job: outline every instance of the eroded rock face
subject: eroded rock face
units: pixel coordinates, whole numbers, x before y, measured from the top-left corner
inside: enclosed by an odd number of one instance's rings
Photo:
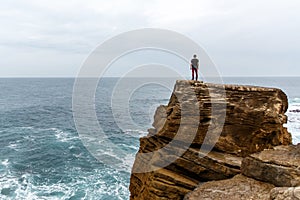
[[[274,146],[291,144],[291,136],[283,126],[287,119],[285,115],[288,105],[286,96],[280,89],[245,86],[211,84],[194,81],[177,81],[168,106],[161,106],[157,109],[154,119],[153,128],[149,130],[148,136],[140,139],[140,148],[133,167],[130,183],[131,200],[156,199],[183,199],[184,195],[195,188],[199,183],[207,181],[227,179],[239,174],[242,158],[254,153]]]
[[[162,169],[146,173],[132,173],[130,183],[131,199],[181,199],[189,192],[196,188],[199,182],[213,180],[220,180],[229,178],[241,172],[240,169],[242,158],[229,154],[221,153],[213,151],[208,154],[204,157],[199,157],[199,151],[190,147],[186,152],[173,163]],[[162,157],[158,159],[159,163],[163,163],[166,158]],[[153,166],[157,163],[153,162]],[[136,166],[139,163],[135,163]]]
[[[205,183],[201,185],[196,189],[185,196],[184,200],[199,200],[203,199],[210,200],[222,200],[226,199],[235,200],[269,200],[270,195],[269,194],[274,185],[257,181],[253,179],[246,177],[242,175],[238,175],[230,179],[218,181],[213,181]]]
[[[291,187],[300,186],[300,145],[294,146],[279,146],[272,149],[265,150],[259,153],[253,154],[243,160],[242,165],[242,173],[247,176],[254,178],[258,180],[265,181],[273,184],[279,187]]]
[[[193,81],[177,81],[168,106],[160,106],[156,114],[155,119],[151,133],[163,137],[167,140],[172,140],[178,132],[179,128],[184,129],[192,129],[195,124],[198,129],[197,134],[194,139],[192,145],[196,147],[201,147],[205,137],[209,138],[221,134],[215,146],[216,150],[241,156],[245,156],[255,152],[258,152],[266,148],[283,144],[290,144],[291,136],[287,131],[287,129],[282,126],[287,120],[285,113],[288,107],[288,103],[286,95],[279,89],[247,86],[209,84]],[[210,127],[212,129],[210,135],[207,137],[207,132]],[[199,108],[194,107],[195,103],[199,103]],[[212,102],[214,105],[214,113],[212,113]],[[182,114],[183,107],[185,111],[183,118]],[[196,102],[194,101],[193,96],[196,96]]]

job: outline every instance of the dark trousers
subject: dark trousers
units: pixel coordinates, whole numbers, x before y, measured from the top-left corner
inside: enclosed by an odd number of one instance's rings
[[[192,68],[192,80],[194,80],[194,73],[196,74],[196,79],[195,80],[198,80],[198,69],[197,69],[193,67]]]

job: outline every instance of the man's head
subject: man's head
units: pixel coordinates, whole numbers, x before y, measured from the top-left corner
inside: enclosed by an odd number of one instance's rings
[[[195,58],[198,56],[195,54],[192,56]]]

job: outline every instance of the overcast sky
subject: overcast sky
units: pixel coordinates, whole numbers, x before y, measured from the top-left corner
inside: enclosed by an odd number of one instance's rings
[[[222,76],[300,76],[300,0],[254,0],[250,1],[232,0],[144,0],[74,0],[70,1],[54,0],[7,0],[0,3],[0,52],[1,56],[0,63],[0,77],[30,76],[67,77],[76,76],[82,64],[92,50],[107,39],[126,31],[141,28],[161,28],[176,31],[189,37],[204,47],[217,66]],[[109,75],[118,75],[116,71]]]

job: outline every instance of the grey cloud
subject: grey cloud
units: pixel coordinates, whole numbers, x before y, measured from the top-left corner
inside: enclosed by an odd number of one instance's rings
[[[162,1],[157,0],[149,2],[130,0],[97,1],[93,0],[85,1],[74,0],[72,3],[64,1],[29,0],[25,1],[17,0],[1,2],[0,13],[0,24],[1,28],[0,39],[1,53],[6,60],[0,61],[1,74],[15,74],[22,75],[22,69],[17,73],[17,66],[22,66],[26,60],[30,60],[30,65],[37,65],[41,63],[34,63],[34,58],[39,50],[43,58],[40,62],[54,64],[51,66],[45,65],[44,69],[51,77],[61,73],[60,65],[68,65],[68,73],[74,75],[81,62],[77,59],[79,55],[83,58],[100,43],[121,32],[143,27],[165,28],[180,32],[190,37],[204,46],[218,66],[222,75],[269,75],[271,69],[273,75],[300,75],[299,61],[298,56],[300,52],[300,41],[299,37],[300,27],[300,2],[296,0],[280,1],[282,0],[248,1],[230,0],[226,1],[212,0]],[[20,63],[8,59],[10,50],[14,48],[16,52],[26,51],[27,58],[18,54],[14,56],[19,57]],[[61,56],[55,63],[54,54],[48,52],[55,52]],[[33,67],[31,75],[39,75],[41,70],[37,71]],[[4,65],[11,68],[3,69]],[[64,61],[64,57],[71,60]],[[252,69],[245,72],[245,68]],[[289,70],[282,71],[283,67]]]

